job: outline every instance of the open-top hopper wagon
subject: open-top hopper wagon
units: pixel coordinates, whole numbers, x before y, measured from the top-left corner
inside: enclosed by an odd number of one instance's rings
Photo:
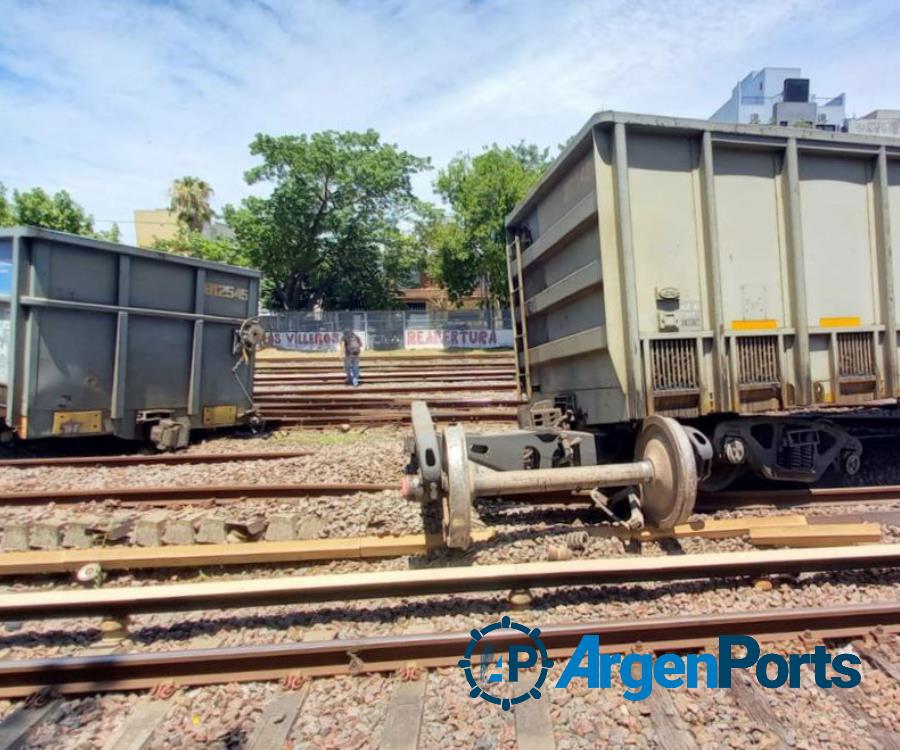
[[[859,469],[863,445],[847,426],[847,415],[891,414],[898,394],[898,312],[895,294],[900,272],[900,140],[808,129],[747,125],[603,112],[588,122],[507,220],[510,291],[520,391],[529,402],[520,415],[520,431],[469,436],[458,425],[436,432],[424,404],[414,406],[415,445],[406,480],[407,495],[444,504],[445,537],[450,547],[467,547],[473,499],[558,490],[584,490],[627,523],[669,527],[691,515],[698,488],[720,489],[748,471],[774,481],[816,482],[830,468],[854,475]]]
[[[33,227],[0,229],[0,428],[3,436],[22,439],[100,435],[152,440],[160,449],[186,446],[191,429],[225,427],[257,420],[252,400],[254,351],[264,332],[254,318],[258,310],[259,272],[167,253],[151,251]]]

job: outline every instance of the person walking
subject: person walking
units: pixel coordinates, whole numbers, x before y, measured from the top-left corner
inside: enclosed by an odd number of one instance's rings
[[[359,336],[351,329],[349,328],[344,331],[340,344],[341,354],[343,358],[344,368],[347,378],[346,383],[355,387],[359,386],[360,374],[360,369],[359,358],[362,348],[362,342]]]

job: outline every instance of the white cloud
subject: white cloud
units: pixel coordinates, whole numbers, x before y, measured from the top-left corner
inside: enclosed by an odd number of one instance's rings
[[[799,65],[811,76],[816,94],[848,92],[848,109],[859,112],[900,105],[900,78],[878,72],[900,70],[900,53],[895,42],[900,16],[893,0],[861,2],[710,0],[551,2],[545,0],[327,1],[260,0],[139,2],[0,0],[0,180],[10,187],[66,188],[99,219],[131,220],[133,209],[164,205],[168,183],[176,176],[195,173],[214,184],[218,204],[239,201],[248,191],[241,174],[253,162],[246,149],[255,132],[308,132],[320,129],[380,129],[385,138],[441,164],[456,152],[524,139],[556,148],[600,108],[705,117],[714,111],[748,70],[766,65]],[[430,177],[416,181],[419,190],[427,194]],[[124,238],[133,239],[133,226],[122,223]]]

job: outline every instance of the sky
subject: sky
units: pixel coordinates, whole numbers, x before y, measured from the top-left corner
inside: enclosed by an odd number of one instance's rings
[[[8,188],[67,189],[94,217],[98,230],[118,221],[124,242],[134,241],[133,209],[165,207],[170,181],[184,175],[199,175],[215,188],[214,208],[237,202],[250,193],[242,174],[255,163],[247,148],[254,135],[376,128],[385,140],[441,166],[459,152],[477,153],[485,144],[530,141],[555,150],[601,109],[703,118],[712,114],[748,72],[766,66],[801,66],[816,96],[847,94],[848,115],[862,115],[876,108],[900,108],[900,4],[895,0],[660,1],[634,0],[385,0],[0,0],[0,181]],[[422,197],[431,198],[432,173],[419,176],[414,187]]]

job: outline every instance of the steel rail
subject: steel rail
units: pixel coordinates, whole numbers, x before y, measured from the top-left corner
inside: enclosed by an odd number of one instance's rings
[[[900,503],[900,485],[874,485],[846,488],[813,488],[793,490],[769,489],[699,493],[695,507],[696,512],[703,513],[733,509],[750,509],[820,507],[839,507],[854,503],[888,504]],[[588,492],[563,493],[537,492],[504,499],[503,505],[512,508],[515,504],[526,503],[537,505],[548,504],[579,504],[594,505]]]
[[[467,386],[489,382],[495,383],[494,387],[505,387],[510,383],[515,383],[514,378],[498,374],[483,374],[468,376],[447,375],[433,376],[425,374],[403,376],[374,374],[361,369],[361,376],[366,378],[368,384],[403,385],[407,388],[420,384],[433,384],[450,385],[463,389]],[[329,387],[333,388],[345,384],[346,376],[342,373],[333,375],[318,375],[310,378],[291,376],[265,377],[254,377],[255,386],[264,386],[268,387],[289,385],[308,388]]]
[[[438,385],[445,389],[462,391],[473,390],[476,385],[486,390],[505,390],[516,383],[512,377],[506,378],[494,375],[466,377],[445,376],[435,377],[420,375],[407,377],[383,376],[374,376],[370,373],[361,370],[361,378],[365,379],[366,387],[372,391],[376,387],[384,388],[391,385],[396,386],[395,390],[400,390],[400,386],[407,391],[414,390],[423,385],[430,385],[434,391]],[[322,376],[310,379],[302,379],[291,377],[267,378],[254,378],[254,389],[265,389],[275,392],[280,388],[290,387],[315,392],[327,389],[340,392],[341,386],[346,386],[346,375],[331,377]]]
[[[352,416],[342,415],[327,416],[320,413],[305,415],[282,415],[275,413],[265,413],[265,419],[274,423],[314,427],[324,427],[347,423],[352,425],[385,426],[410,423],[411,419],[409,412],[401,411],[368,414],[362,411]],[[432,411],[431,415],[434,422],[511,421],[516,420],[516,411],[511,410],[475,411]]]
[[[345,385],[337,386],[329,384],[318,385],[310,387],[289,383],[280,383],[277,388],[269,385],[262,389],[257,383],[254,387],[254,396],[260,395],[301,394],[306,395],[329,394],[364,394],[373,393],[380,394],[396,392],[406,395],[412,392],[436,392],[447,391],[452,392],[505,390],[511,388],[514,383],[498,383],[494,381],[485,381],[461,384],[425,383],[418,382],[413,386],[393,381],[381,385],[367,382],[364,372],[360,386],[349,392],[349,386]]]
[[[0,662],[0,698],[22,698],[46,687],[67,695],[151,688],[163,683],[185,686],[280,679],[289,676],[310,677],[397,671],[413,663],[424,668],[453,667],[464,653],[472,634],[468,632],[431,633],[189,650],[69,657]],[[585,634],[599,634],[602,652],[624,652],[638,646],[645,652],[682,652],[710,648],[721,635],[749,635],[764,643],[799,638],[818,641],[831,640],[844,641],[865,636],[875,631],[893,633],[900,631],[900,601],[798,609],[780,609],[550,625],[541,628],[540,636],[551,658],[557,659],[569,656]],[[485,638],[495,654],[525,641],[521,632],[500,629]]]
[[[505,368],[486,368],[474,371],[460,368],[449,370],[387,370],[361,367],[361,371],[372,377],[387,379],[409,380],[417,377],[425,379],[444,380],[476,380],[480,378],[514,379],[514,370]],[[255,376],[261,380],[271,380],[290,379],[304,382],[320,380],[338,380],[343,374],[343,365],[326,370],[303,370],[280,368],[256,372]]]
[[[398,355],[386,356],[375,353],[363,352],[360,357],[361,361],[366,364],[382,364],[388,366],[401,365],[414,366],[424,364],[450,366],[456,364],[467,363],[477,366],[499,362],[513,364],[515,360],[511,351],[493,354],[478,354],[472,353],[456,355],[438,354],[414,355]],[[334,363],[342,363],[341,355],[312,356],[299,354],[294,356],[273,357],[257,355],[256,366],[275,366],[284,365],[304,367],[314,367]]]
[[[363,403],[359,404],[346,402],[305,404],[290,403],[286,405],[276,404],[262,404],[258,402],[257,406],[260,416],[267,418],[271,415],[280,415],[288,418],[293,416],[330,418],[337,422],[344,421],[339,417],[366,417],[374,415],[402,416],[408,404],[393,404],[386,402]],[[503,414],[516,412],[507,410],[517,405],[517,402],[500,403],[478,402],[466,406],[462,403],[439,404],[440,406],[467,414],[472,413],[481,414],[480,409],[502,410]]]
[[[326,406],[330,404],[341,404],[367,406],[374,404],[401,404],[411,407],[414,401],[420,401],[421,397],[384,393],[380,393],[376,391],[359,393],[322,393],[304,390],[291,390],[254,394],[254,403],[259,404],[295,404],[299,406],[322,404]],[[496,394],[470,395],[451,392],[445,395],[439,394],[428,397],[428,404],[439,404],[443,406],[453,403],[480,405],[489,404],[521,404],[522,400],[513,392]]]
[[[873,485],[866,486],[831,488],[814,487],[805,489],[787,490],[776,489],[771,490],[729,491],[713,493],[701,493],[698,497],[696,507],[699,511],[767,506],[790,507],[819,506],[857,502],[868,502],[879,503],[900,501],[900,485]]]
[[[287,398],[255,398],[255,405],[259,408],[286,411],[290,410],[343,409],[358,408],[362,410],[374,410],[390,407],[409,407],[417,399],[413,397],[386,398],[370,397],[359,398],[336,396],[315,397],[311,398],[288,392]],[[446,408],[518,406],[523,402],[513,396],[504,398],[478,397],[467,399],[452,396],[429,398],[428,404]]]
[[[900,565],[900,543],[820,549],[798,549],[637,558],[627,557],[560,562],[493,565],[257,579],[243,579],[220,582],[170,584],[84,590],[63,590],[0,594],[0,621],[87,616],[124,616],[132,614],[242,608],[318,602],[342,602],[361,599],[375,599],[564,586],[695,579],[889,568]]]
[[[96,466],[160,465],[179,464],[203,464],[245,461],[288,459],[312,455],[312,451],[286,451],[280,452],[265,452],[221,453],[168,453],[153,455],[74,456],[6,459],[0,459],[0,467],[79,466],[83,465]]]
[[[292,498],[314,496],[329,496],[360,492],[378,492],[388,490],[400,489],[400,485],[391,483],[297,483],[291,484],[201,485],[170,487],[149,487],[93,488],[73,490],[13,492],[0,494],[0,506],[7,505],[22,506],[41,505],[51,502],[58,504],[74,504],[94,501],[115,500],[131,503],[162,504],[260,498]]]

